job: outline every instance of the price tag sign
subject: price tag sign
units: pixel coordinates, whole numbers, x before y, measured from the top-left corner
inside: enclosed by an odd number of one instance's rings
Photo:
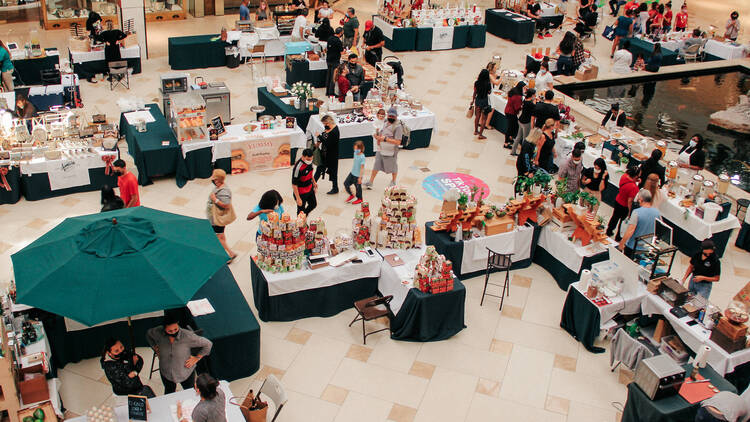
[[[149,407],[148,404],[147,397],[144,396],[128,395],[128,416],[130,421],[146,421],[148,420],[147,416]]]
[[[211,126],[216,130],[217,134],[217,136],[220,136],[226,132],[226,130],[223,124],[221,117],[217,115],[217,116],[213,117],[210,121]]]

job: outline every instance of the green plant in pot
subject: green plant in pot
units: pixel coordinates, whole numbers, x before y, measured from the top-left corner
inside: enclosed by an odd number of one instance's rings
[[[564,204],[574,204],[578,199],[581,192],[577,190],[578,191],[566,192],[565,192],[560,196]]]
[[[495,213],[491,211],[487,211],[484,216],[486,220],[490,220],[494,218],[495,214]]]
[[[591,194],[589,194],[586,199],[586,204],[588,207],[590,212],[593,212],[596,207],[600,203],[597,197]]]
[[[462,210],[466,210],[467,209],[467,205],[469,201],[469,197],[465,193],[461,193],[457,201],[457,205],[458,209]]]
[[[620,157],[620,163],[623,167],[627,167],[629,163],[630,159],[626,156],[624,156],[624,155]]]
[[[545,192],[549,191],[549,186],[552,180],[552,175],[540,169],[538,169],[534,175],[534,184],[540,186],[540,190]]]
[[[597,216],[597,220],[598,224],[597,228],[600,230],[603,230],[605,226],[604,225],[604,219],[601,215]]]

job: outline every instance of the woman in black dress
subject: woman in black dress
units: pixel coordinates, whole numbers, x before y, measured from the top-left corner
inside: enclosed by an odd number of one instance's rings
[[[474,108],[475,119],[474,124],[475,129],[473,134],[478,135],[478,139],[487,139],[483,134],[484,128],[488,122],[486,122],[488,114],[492,109],[489,103],[489,95],[491,91],[491,83],[488,69],[482,69],[477,79],[474,84],[474,89],[472,101]]]
[[[541,145],[538,144],[537,153],[535,163],[538,167],[543,169],[550,174],[555,173],[555,166],[553,161],[557,154],[555,147],[556,134],[554,130],[556,121],[550,117],[545,122],[542,128],[542,139],[540,139]]]
[[[602,157],[595,159],[593,167],[583,169],[582,174],[581,182],[584,191],[593,195],[601,202],[602,194],[606,187],[609,179],[606,162]]]
[[[317,167],[314,177],[317,182],[323,174],[327,173],[332,184],[332,189],[326,194],[334,194],[338,193],[337,179],[339,154],[338,150],[338,146],[340,138],[340,134],[335,120],[329,115],[324,115],[321,120],[326,130],[318,136],[318,141],[316,145],[324,155],[322,165]]]
[[[649,175],[653,173],[659,177],[660,182],[659,187],[665,184],[665,167],[660,164],[659,161],[662,157],[662,151],[658,149],[654,149],[651,154],[651,156],[640,165],[639,172],[640,183],[639,184],[639,188],[643,188]]]

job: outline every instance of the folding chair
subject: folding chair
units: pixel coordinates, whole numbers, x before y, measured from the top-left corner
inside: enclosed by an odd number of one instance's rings
[[[248,48],[250,55],[248,64],[251,69],[253,75],[253,79],[257,81],[259,79],[256,74],[256,65],[259,64],[258,60],[260,59],[264,65],[264,74],[267,75],[267,66],[265,50],[265,44],[257,44]]]
[[[113,61],[108,63],[109,71],[110,87],[112,91],[117,84],[121,85],[127,89],[129,89],[129,74],[127,65],[127,61],[123,60],[118,61]]]
[[[270,374],[263,383],[257,395],[264,394],[269,397],[274,404],[276,408],[271,422],[274,422],[277,418],[281,410],[288,400],[286,392],[278,379],[272,374]]]
[[[351,327],[353,323],[361,319],[362,323],[363,343],[366,344],[366,337],[372,334],[391,329],[388,327],[367,333],[365,326],[365,322],[379,318],[389,316],[391,312],[389,304],[393,298],[392,294],[384,297],[375,296],[357,301],[353,304],[357,311],[357,315],[348,326]]]
[[[61,84],[61,72],[57,69],[44,69],[40,71],[40,79],[43,85],[57,85]]]
[[[502,310],[505,295],[509,296],[509,280],[510,282],[509,272],[512,265],[512,254],[502,254],[494,251],[487,247],[488,252],[488,256],[486,272],[483,293],[480,302],[481,307],[485,296],[500,298],[500,305],[499,310]],[[495,270],[500,271],[500,272],[505,271],[505,278],[502,284],[497,284],[489,283],[490,274]],[[502,287],[502,292],[500,296],[486,293],[488,285]]]

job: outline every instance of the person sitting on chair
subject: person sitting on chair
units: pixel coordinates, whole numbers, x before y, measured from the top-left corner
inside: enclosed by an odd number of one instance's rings
[[[143,367],[143,358],[133,351],[125,349],[121,341],[114,338],[108,338],[105,342],[104,350],[100,359],[101,366],[104,371],[106,376],[112,387],[113,393],[120,396],[133,395],[145,396],[149,398],[155,397],[155,394],[149,386],[143,384],[140,379],[139,374]]]

